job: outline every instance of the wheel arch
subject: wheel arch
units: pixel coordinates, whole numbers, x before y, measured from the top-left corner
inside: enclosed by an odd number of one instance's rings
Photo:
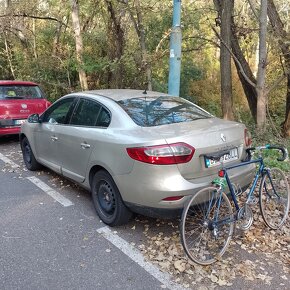
[[[26,136],[27,139],[27,137],[24,133],[20,133],[19,136],[20,145],[22,141]]]
[[[94,175],[98,172],[100,171],[104,171],[108,173],[113,179],[112,174],[112,173],[104,167],[100,165],[95,165],[91,167],[89,173],[89,184],[90,188],[91,188]]]

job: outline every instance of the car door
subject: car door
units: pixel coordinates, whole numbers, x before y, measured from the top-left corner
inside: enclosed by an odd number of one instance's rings
[[[93,100],[85,98],[81,98],[72,115],[70,122],[65,131],[61,132],[59,136],[61,140],[60,144],[61,148],[60,149],[62,161],[62,171],[63,175],[80,183],[84,181],[90,156],[96,144],[96,136],[98,135],[108,126],[109,122],[108,117],[103,122],[105,109],[104,109],[101,104]],[[107,110],[106,116],[110,115]]]
[[[67,126],[67,121],[69,113],[73,108],[76,102],[75,97],[70,97],[62,99],[51,106],[45,113],[41,118],[41,123],[36,130],[35,135],[36,153],[41,163],[55,171],[61,174],[61,155],[59,149],[59,132],[63,131]]]

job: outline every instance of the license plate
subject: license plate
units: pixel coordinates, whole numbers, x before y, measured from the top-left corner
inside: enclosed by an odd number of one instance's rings
[[[26,119],[22,119],[20,120],[15,120],[14,123],[16,125],[20,125],[26,122]]]
[[[222,158],[223,163],[225,163],[233,160],[237,160],[238,158],[238,149],[236,148],[232,149],[231,149],[229,154],[224,155]],[[219,165],[222,163],[220,161],[212,160],[214,159],[205,158],[205,166],[208,168]]]

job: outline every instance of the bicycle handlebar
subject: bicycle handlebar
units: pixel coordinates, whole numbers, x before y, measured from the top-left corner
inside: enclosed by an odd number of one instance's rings
[[[281,146],[266,144],[268,145],[262,146],[252,147],[245,149],[249,156],[251,153],[251,151],[266,149],[274,149],[278,150],[282,152],[282,157],[277,158],[278,161],[283,161],[288,158],[288,153],[287,149]]]

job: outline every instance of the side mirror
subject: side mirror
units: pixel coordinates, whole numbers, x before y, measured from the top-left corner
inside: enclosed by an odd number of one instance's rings
[[[35,114],[30,115],[27,120],[29,124],[30,123],[41,123],[40,116],[39,118],[39,114],[35,113]]]

